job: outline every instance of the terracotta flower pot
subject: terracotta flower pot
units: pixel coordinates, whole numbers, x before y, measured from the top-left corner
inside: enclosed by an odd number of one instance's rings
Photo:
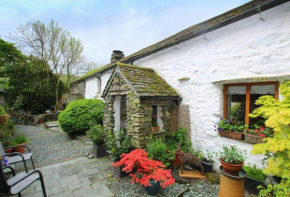
[[[181,161],[179,157],[179,153],[177,150],[175,153],[175,157],[173,161],[172,159],[171,163],[170,161],[171,165],[178,166],[181,164]]]
[[[5,115],[0,115],[0,124],[3,124],[9,120],[9,115],[7,114],[3,114]]]
[[[12,153],[12,148],[9,148],[5,150],[5,153]]]
[[[233,164],[227,163],[223,161],[222,160],[221,158],[220,160],[221,164],[225,172],[225,173],[236,176],[238,173],[242,168],[244,164],[245,163],[239,164]]]
[[[24,154],[25,151],[25,147],[16,147],[18,148],[13,148],[13,152],[18,152],[22,154]],[[20,144],[16,145],[16,146],[21,145],[25,145],[27,144],[24,143]]]

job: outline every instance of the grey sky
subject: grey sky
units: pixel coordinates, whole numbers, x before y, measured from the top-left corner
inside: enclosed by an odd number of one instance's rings
[[[48,23],[52,19],[58,22],[60,26],[70,31],[73,36],[81,39],[85,47],[84,53],[89,61],[105,64],[109,62],[111,53],[115,49],[124,51],[125,55],[129,55],[141,49],[159,41],[190,26],[208,19],[248,2],[247,0],[225,0],[221,1],[215,0],[202,1],[198,0],[134,0],[42,0],[0,0],[0,25],[1,23],[0,35],[4,40],[8,40],[5,36],[15,32],[20,23],[25,23],[29,20],[40,20]]]

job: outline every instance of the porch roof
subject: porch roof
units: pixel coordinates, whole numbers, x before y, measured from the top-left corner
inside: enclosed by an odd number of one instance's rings
[[[162,78],[152,69],[150,68],[136,66],[124,64],[122,63],[116,63],[116,67],[115,71],[112,75],[111,78],[107,84],[106,88],[103,94],[105,96],[107,92],[111,83],[111,81],[114,77],[115,74],[118,73],[122,76],[129,86],[132,91],[139,97],[175,97],[179,98],[180,97],[178,93]]]

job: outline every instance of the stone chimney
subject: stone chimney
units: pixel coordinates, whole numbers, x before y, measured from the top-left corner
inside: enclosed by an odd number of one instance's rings
[[[118,50],[114,50],[112,53],[111,58],[111,63],[114,63],[118,61],[123,58],[124,58],[124,53],[123,52]]]

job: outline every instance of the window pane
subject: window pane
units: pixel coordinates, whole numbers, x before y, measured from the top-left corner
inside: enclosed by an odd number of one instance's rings
[[[227,118],[229,119],[233,119],[241,121],[243,121],[245,120],[245,116],[246,98],[246,86],[230,86],[228,87],[227,98]]]
[[[157,121],[157,107],[158,106],[154,105],[152,107],[153,110],[151,119],[152,125],[152,127],[157,127],[158,126]]]
[[[275,97],[275,85],[253,85],[251,86],[250,97],[250,112],[251,114],[254,110],[254,109],[258,107],[255,103],[258,98],[264,95],[269,95]],[[263,125],[264,120],[262,117],[259,117],[255,118],[250,118],[250,125],[256,124],[261,125]]]

